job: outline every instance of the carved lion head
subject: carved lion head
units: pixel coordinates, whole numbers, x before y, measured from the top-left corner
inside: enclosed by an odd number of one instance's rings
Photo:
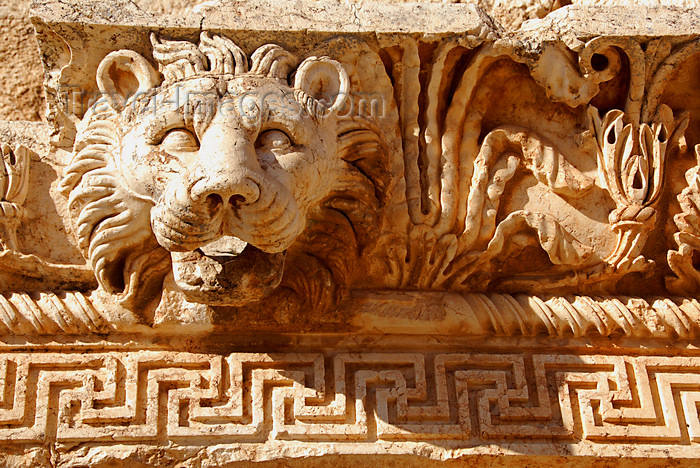
[[[342,64],[329,58],[312,56],[298,63],[293,55],[277,45],[262,45],[249,58],[228,38],[202,33],[199,44],[151,38],[157,71],[147,59],[133,51],[121,50],[108,54],[98,66],[96,82],[103,97],[83,116],[74,147],[74,156],[62,181],[79,244],[103,289],[117,296],[124,306],[136,310],[158,298],[165,282],[180,290],[188,301],[217,306],[241,306],[264,298],[280,288],[293,292],[301,302],[321,307],[334,303],[348,281],[355,260],[369,240],[388,180],[379,137],[365,121],[343,113],[350,97],[350,80]]]

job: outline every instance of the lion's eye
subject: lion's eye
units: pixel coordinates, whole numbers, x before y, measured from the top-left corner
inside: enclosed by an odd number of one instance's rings
[[[167,151],[173,152],[190,151],[195,151],[199,149],[199,144],[195,135],[190,131],[182,129],[175,129],[168,132],[164,137],[160,145]]]
[[[259,135],[256,145],[257,148],[270,149],[284,149],[292,146],[290,138],[283,132],[279,130],[268,130]]]

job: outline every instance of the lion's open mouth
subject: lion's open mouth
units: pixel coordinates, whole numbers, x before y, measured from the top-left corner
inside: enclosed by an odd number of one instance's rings
[[[239,257],[247,250],[260,250],[250,244],[234,236],[223,236],[194,251],[205,257],[213,259],[222,264],[225,264],[235,260]]]
[[[244,241],[233,236],[223,236],[193,251],[171,253],[175,281],[188,299],[192,301],[212,305],[241,305],[261,299],[278,286],[282,278],[286,252],[274,253],[267,253]]]

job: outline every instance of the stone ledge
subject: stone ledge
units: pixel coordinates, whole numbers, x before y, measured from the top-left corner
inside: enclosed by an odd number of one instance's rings
[[[124,1],[118,9],[97,1],[70,0],[66,1],[37,2],[32,5],[31,16],[49,24],[87,24],[144,28],[174,28],[220,31],[244,31],[255,30],[264,31],[358,33],[450,34],[474,33],[493,21],[474,4],[436,4],[432,3],[386,4],[371,2],[360,4],[328,0],[299,0],[292,2],[280,2],[273,0],[264,0],[257,2],[222,2],[214,6],[205,4],[185,16],[156,16],[136,8],[134,4]]]

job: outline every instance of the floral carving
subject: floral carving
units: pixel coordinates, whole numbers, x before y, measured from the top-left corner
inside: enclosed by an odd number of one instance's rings
[[[254,0],[206,1],[177,18],[140,11],[147,2],[65,0],[33,3],[32,16],[45,69],[47,122],[1,124],[0,178],[0,458],[2,466],[223,465],[256,461],[287,464],[425,464],[426,459],[476,464],[497,457],[507,465],[596,462],[620,455],[632,463],[654,459],[697,460],[700,431],[700,117],[698,11],[570,5],[507,33],[473,4]]]
[[[597,38],[588,42],[581,56],[582,65],[592,76],[603,75],[608,79],[620,71],[623,55],[629,62],[629,88],[623,110],[615,109],[609,111],[601,118],[597,108],[590,106],[588,110],[590,126],[596,140],[599,170],[601,182],[615,202],[616,208],[610,213],[609,220],[618,237],[615,249],[605,260],[619,272],[642,270],[654,264],[640,255],[649,234],[656,224],[657,212],[655,205],[664,189],[669,156],[677,149],[689,124],[689,111],[676,117],[668,105],[661,103],[661,97],[669,75],[673,69],[697,51],[700,43],[696,40],[681,44],[675,47],[665,38],[653,39],[643,46],[632,38]],[[668,253],[669,266],[675,271],[688,270],[678,266],[679,261],[673,252]],[[595,71],[591,65],[594,53],[606,64]]]
[[[81,115],[72,157],[59,188],[67,198],[77,244],[96,275],[100,288],[149,323],[208,323],[215,317],[275,317],[276,324],[313,316],[337,324],[347,319],[337,306],[351,289],[417,289],[465,293],[594,294],[637,294],[633,278],[652,277],[660,289],[664,256],[645,248],[657,224],[666,219],[668,178],[677,153],[684,160],[689,114],[665,101],[663,85],[672,69],[697,53],[697,41],[664,38],[598,37],[572,45],[561,42],[493,41],[471,36],[442,38],[387,37],[370,44],[359,38],[336,37],[304,59],[277,44],[248,49],[224,36],[203,32],[198,41],[167,40],[151,33],[152,54],[125,49],[108,53],[96,67],[95,84],[104,97]],[[689,272],[687,246],[668,256],[673,272]],[[689,220],[679,238],[693,231],[689,201],[680,201]],[[370,90],[379,98],[353,94]]]
[[[615,202],[617,208],[609,214],[609,221],[618,238],[615,250],[606,260],[620,270],[640,270],[646,263],[645,258],[639,255],[645,244],[647,235],[654,226],[656,219],[656,211],[653,206],[661,193],[664,183],[667,154],[678,146],[678,142],[688,124],[688,114],[676,121],[669,106],[662,105],[659,110],[658,121],[651,124],[643,123],[637,130],[632,123],[624,124],[625,113],[619,110],[610,110],[601,121],[596,107],[589,107],[589,116],[597,144],[598,163],[602,182]]]
[[[9,249],[14,250],[18,249],[16,230],[24,213],[23,205],[29,189],[30,152],[25,146],[19,146],[14,149],[5,144],[0,146],[1,155],[0,164],[0,251]]]

